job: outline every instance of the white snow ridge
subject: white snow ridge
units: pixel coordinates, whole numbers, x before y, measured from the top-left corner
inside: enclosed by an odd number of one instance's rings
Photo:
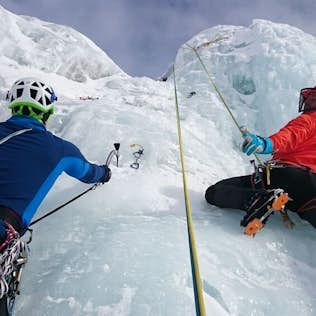
[[[55,114],[48,126],[54,133],[75,143],[89,160],[102,163],[115,142],[121,142],[119,166],[111,165],[113,175],[111,181],[34,226],[31,257],[24,271],[21,293],[17,300],[15,315],[41,316],[45,315],[186,316],[195,315],[195,310],[176,126],[172,77],[166,82],[159,82],[146,78],[132,78],[119,69],[109,57],[87,38],[70,28],[44,22],[34,18],[17,16],[0,7],[1,26],[0,31],[0,92],[4,94],[16,78],[33,75],[51,83],[59,97]],[[239,132],[211,87],[192,50],[184,44],[179,50],[175,65],[179,96],[181,122],[190,197],[207,315],[248,315],[259,316],[290,315],[311,316],[316,314],[316,263],[315,228],[293,215],[296,225],[292,232],[284,228],[278,214],[271,216],[265,228],[252,239],[244,235],[239,224],[243,211],[222,209],[207,205],[204,199],[204,192],[209,185],[223,178],[249,173],[252,169],[247,158],[242,155],[239,148],[241,141]],[[288,120],[296,116],[299,89],[316,83],[316,38],[292,27],[256,19],[249,27],[218,26],[200,33],[187,43],[197,48],[241,125],[246,125],[252,130],[265,136],[277,130]],[[66,176],[62,176],[41,207],[38,216],[64,202],[88,187]],[[134,160],[132,143],[141,144],[145,148],[138,171],[129,167]],[[9,113],[3,100],[0,109],[1,120],[7,119]]]

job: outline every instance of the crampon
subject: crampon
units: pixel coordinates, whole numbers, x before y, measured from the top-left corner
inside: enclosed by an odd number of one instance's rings
[[[269,190],[263,193],[258,193],[253,197],[247,210],[247,213],[241,221],[240,225],[244,227],[244,234],[254,237],[264,226],[270,215],[275,212],[283,212],[286,204],[290,199],[287,193],[282,189],[275,189],[273,190]]]

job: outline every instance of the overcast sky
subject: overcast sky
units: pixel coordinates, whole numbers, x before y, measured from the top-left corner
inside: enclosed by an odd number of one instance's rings
[[[0,0],[0,4],[13,13],[34,16],[47,21],[70,26],[92,39],[101,48],[127,73],[134,76],[147,76],[155,78],[162,74],[174,60],[177,50],[181,45],[199,32],[203,30],[219,24],[238,25],[249,26],[254,18],[267,19],[272,21],[290,24],[316,36],[316,0],[177,0]]]

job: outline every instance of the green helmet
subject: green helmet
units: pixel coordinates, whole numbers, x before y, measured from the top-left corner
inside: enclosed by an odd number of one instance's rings
[[[23,78],[16,81],[12,86],[8,94],[9,108],[12,109],[12,115],[25,115],[36,119],[42,121],[46,121],[49,116],[54,112],[54,103],[57,99],[53,89],[50,86],[35,78]]]

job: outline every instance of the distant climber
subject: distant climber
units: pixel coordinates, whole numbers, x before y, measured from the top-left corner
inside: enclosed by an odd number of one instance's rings
[[[208,203],[224,208],[230,208],[248,211],[251,204],[256,203],[263,209],[267,209],[271,204],[265,204],[271,194],[275,189],[280,188],[287,192],[291,200],[286,204],[286,208],[291,211],[295,212],[303,219],[307,221],[316,228],[316,85],[315,87],[302,89],[300,93],[299,110],[302,114],[289,122],[276,133],[268,137],[261,137],[244,129],[243,134],[244,141],[242,146],[242,150],[245,154],[250,155],[254,153],[263,154],[271,154],[274,156],[265,165],[258,169],[254,174],[226,179],[219,182],[211,186],[206,190],[205,197]],[[294,225],[286,214],[282,212],[285,225],[292,228]],[[262,215],[261,210],[255,217]]]
[[[78,99],[86,101],[87,100],[98,100],[99,98],[99,97],[85,96],[80,96],[80,98]]]

